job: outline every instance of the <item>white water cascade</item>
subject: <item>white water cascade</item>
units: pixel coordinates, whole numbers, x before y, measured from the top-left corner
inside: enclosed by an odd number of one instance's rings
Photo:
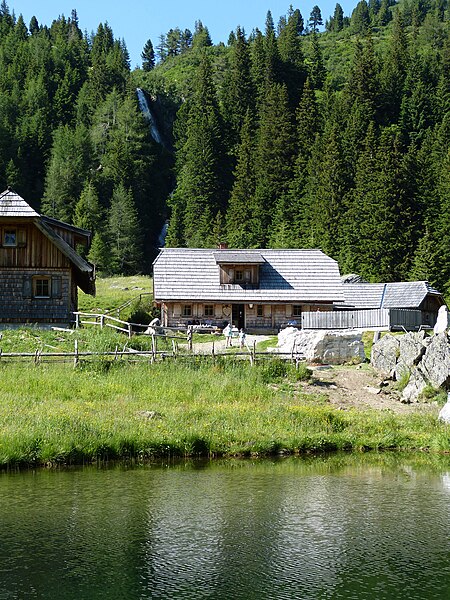
[[[140,109],[146,119],[149,123],[150,127],[150,131],[153,138],[157,143],[164,145],[162,137],[158,129],[155,118],[150,108],[146,97],[144,91],[140,88],[136,88],[136,92],[138,99]]]

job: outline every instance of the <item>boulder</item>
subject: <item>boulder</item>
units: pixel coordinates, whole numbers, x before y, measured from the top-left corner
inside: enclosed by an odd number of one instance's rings
[[[278,352],[294,352],[302,354],[306,359],[312,362],[321,362],[331,364],[341,364],[356,360],[361,362],[365,360],[364,348],[360,332],[359,334],[349,330],[339,331],[306,331],[290,327],[281,331],[278,336]]]
[[[449,315],[448,310],[446,305],[442,305],[439,309],[436,323],[434,327],[434,333],[436,334],[445,332],[449,327]]]
[[[377,343],[372,346],[371,359],[371,365],[378,371],[386,375],[390,375],[395,369],[400,353],[400,343],[398,338],[390,334],[385,334]]]
[[[450,423],[450,393],[448,393],[447,397],[447,401],[440,411],[438,417],[439,420],[444,422],[446,423]]]
[[[417,365],[421,360],[426,350],[428,338],[425,337],[425,331],[419,332],[410,332],[398,338],[399,342],[399,356],[394,371],[394,377],[398,382],[405,373],[410,373],[413,366]]]
[[[446,333],[439,333],[430,338],[430,342],[422,359],[419,368],[421,372],[433,387],[448,387],[450,383],[450,345]]]
[[[421,393],[425,388],[428,384],[427,381],[421,372],[417,367],[413,367],[411,371],[410,377],[408,383],[402,392],[401,398],[402,402],[407,403],[419,402],[419,397]]]

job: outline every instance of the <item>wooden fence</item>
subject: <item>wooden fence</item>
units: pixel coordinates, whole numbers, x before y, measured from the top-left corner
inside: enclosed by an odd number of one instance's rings
[[[306,312],[301,315],[301,325],[303,329],[349,329],[353,328],[358,329],[368,329],[372,328],[381,329],[390,329],[395,328],[411,330],[412,329],[419,329],[422,324],[422,314],[420,310],[397,309],[391,309],[381,308],[381,309],[325,311],[321,312]]]

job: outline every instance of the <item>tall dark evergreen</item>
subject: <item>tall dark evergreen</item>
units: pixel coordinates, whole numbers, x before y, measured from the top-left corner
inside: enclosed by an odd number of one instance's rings
[[[141,54],[142,63],[142,67],[144,71],[149,71],[153,69],[155,65],[155,54],[154,50],[153,45],[150,39],[146,43]]]
[[[224,160],[221,147],[221,123],[215,88],[212,78],[212,70],[210,60],[204,52],[197,75],[194,94],[191,100],[185,142],[182,148],[183,161],[178,178],[178,183],[171,202],[173,214],[182,220],[182,224],[171,221],[168,234],[168,243],[172,241],[185,243],[190,246],[202,247],[208,244],[208,239],[211,232],[211,224],[217,213],[224,208],[223,164]],[[175,232],[184,231],[182,240],[175,239]]]

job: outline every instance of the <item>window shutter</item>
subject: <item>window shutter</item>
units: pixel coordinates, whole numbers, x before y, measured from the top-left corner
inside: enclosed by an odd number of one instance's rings
[[[31,276],[26,275],[24,276],[23,277],[23,283],[22,292],[23,298],[31,298],[32,296],[32,280]]]
[[[61,276],[53,276],[51,280],[51,296],[54,298],[61,298],[62,296],[62,280]]]
[[[292,315],[292,305],[286,305],[286,317],[291,317]]]
[[[19,228],[17,231],[17,246],[20,247],[25,247],[26,245],[26,229],[22,228]]]

